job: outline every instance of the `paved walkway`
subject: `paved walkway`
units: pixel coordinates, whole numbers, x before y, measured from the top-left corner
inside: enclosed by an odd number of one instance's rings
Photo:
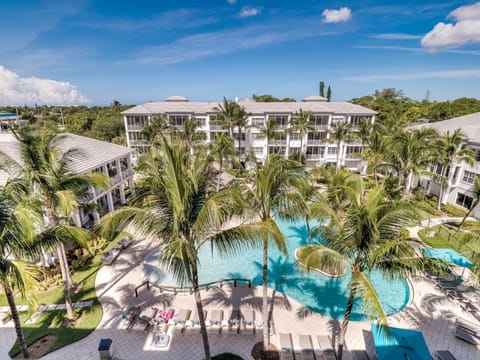
[[[151,347],[152,335],[147,331],[137,328],[128,331],[120,329],[120,315],[126,306],[139,306],[143,307],[157,306],[176,309],[185,308],[195,309],[192,295],[159,293],[157,289],[148,290],[143,287],[139,292],[139,298],[133,296],[135,286],[140,283],[143,258],[152,246],[148,241],[144,240],[133,243],[128,251],[123,252],[111,266],[105,266],[100,269],[96,281],[97,293],[104,309],[103,318],[98,328],[84,339],[47,355],[44,359],[93,359],[98,357],[97,348],[101,338],[111,338],[114,355],[120,359],[157,359],[164,360],[203,359],[203,351],[201,337],[198,333],[174,334],[167,352]],[[455,318],[460,317],[479,323],[474,317],[464,312],[431,282],[422,277],[411,280],[413,294],[410,302],[403,311],[389,319],[390,325],[422,330],[432,355],[436,350],[448,349],[460,360],[472,360],[480,358],[480,349],[454,338]],[[270,295],[274,299],[272,308],[276,334],[284,332],[291,333],[296,347],[298,334],[309,334],[313,335],[332,334],[338,326],[338,321],[307,310],[298,302],[279,293],[270,291]],[[227,313],[229,309],[248,306],[261,313],[261,288],[255,287],[239,286],[235,288],[225,286],[220,289],[216,288],[201,292],[207,311],[221,308]],[[227,351],[237,353],[245,359],[251,359],[250,351],[255,342],[261,341],[261,334],[249,335],[211,334],[210,339],[212,355]],[[374,360],[375,356],[369,322],[351,322],[347,334],[347,350],[366,349]],[[7,353],[16,338],[11,323],[8,327],[0,328],[0,359],[8,359]],[[272,336],[272,342],[278,345],[277,336]],[[351,355],[347,352],[344,360],[351,360]]]

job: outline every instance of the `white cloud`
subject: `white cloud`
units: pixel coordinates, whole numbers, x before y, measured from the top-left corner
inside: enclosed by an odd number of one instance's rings
[[[33,104],[72,105],[85,103],[89,101],[88,97],[81,92],[77,87],[67,82],[62,82],[48,79],[44,79],[35,77],[23,78],[14,72],[0,65],[0,105],[25,104]]]
[[[422,38],[421,43],[423,47],[433,51],[452,48],[456,48],[468,43],[480,43],[480,2],[477,3],[460,7],[451,12],[447,17],[454,20],[455,24],[439,22],[434,28]]]
[[[347,77],[343,80],[356,81],[369,82],[373,82],[383,80],[408,80],[431,79],[465,79],[480,78],[480,69],[465,69],[461,70],[455,70],[435,71],[415,73],[386,74],[370,75]]]
[[[236,4],[237,2],[237,0],[227,0],[228,3],[232,5]]]
[[[239,14],[240,17],[248,17],[255,16],[261,13],[262,9],[262,7],[250,7],[244,6],[241,10]]]
[[[347,7],[341,7],[341,8],[337,10],[333,9],[326,9],[322,12],[323,20],[324,23],[333,23],[346,22],[350,20],[351,18],[351,10]]]
[[[421,37],[420,35],[416,35],[400,33],[385,33],[383,34],[377,34],[370,36],[372,38],[388,40],[407,40],[420,39]]]

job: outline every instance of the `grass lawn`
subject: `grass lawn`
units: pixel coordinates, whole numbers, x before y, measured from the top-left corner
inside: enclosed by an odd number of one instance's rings
[[[80,288],[72,297],[73,302],[93,300],[93,306],[75,310],[80,317],[79,321],[74,327],[68,328],[62,327],[63,320],[66,314],[66,310],[51,311],[44,311],[34,324],[26,325],[25,322],[29,317],[26,312],[21,312],[20,316],[22,323],[22,328],[28,345],[46,335],[51,334],[58,336],[56,340],[49,349],[50,352],[77,341],[87,336],[97,327],[101,320],[103,313],[102,307],[96,296],[95,287],[95,280],[97,272],[101,265],[101,258],[105,252],[114,247],[118,241],[109,244],[103,252],[93,258],[89,265],[73,273],[73,279],[74,283],[79,284]],[[64,303],[63,286],[59,286],[46,292],[41,292],[36,294],[37,301],[38,305],[59,304]],[[16,342],[9,353],[11,357],[19,353],[19,348]],[[8,305],[5,295],[0,295],[0,306],[6,306]],[[25,300],[16,297],[16,305],[25,304]]]
[[[423,228],[425,229],[420,230],[418,234],[422,241],[434,248],[451,248],[465,255],[465,249],[458,240],[456,231],[447,228],[441,225],[436,225],[438,226]],[[427,237],[426,234],[432,231],[436,234],[432,237]]]

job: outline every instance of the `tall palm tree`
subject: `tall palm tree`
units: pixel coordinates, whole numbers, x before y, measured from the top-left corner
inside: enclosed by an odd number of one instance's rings
[[[56,236],[56,247],[62,276],[68,320],[73,318],[73,308],[71,298],[71,292],[74,284],[69,270],[64,243],[75,241],[82,245],[88,238],[88,231],[80,229],[76,229],[68,226],[74,213],[78,210],[80,204],[87,194],[90,187],[101,188],[107,188],[109,179],[104,175],[97,173],[79,175],[72,173],[71,168],[72,161],[80,155],[75,149],[70,149],[64,152],[60,151],[60,143],[64,137],[51,129],[37,129],[25,127],[13,132],[18,144],[21,160],[20,166],[23,172],[24,180],[30,187],[32,192],[39,197],[42,204],[42,210],[46,220],[45,229],[55,229],[59,226],[63,226],[66,231],[63,236],[61,231],[52,232],[52,236]],[[14,161],[6,154],[0,154],[3,158],[7,158],[12,163]]]
[[[462,227],[466,220],[470,215],[473,211],[480,201],[480,182],[479,177],[475,178],[473,188],[469,191],[474,194],[474,199],[469,209],[458,226],[457,232]]]
[[[352,132],[352,128],[351,124],[345,121],[341,121],[343,122],[333,123],[328,131],[329,135],[329,140],[337,145],[337,152],[336,169],[338,170],[340,167],[340,158],[344,142],[348,142],[353,140],[354,136]]]
[[[403,179],[404,187],[404,198],[410,197],[413,175],[418,174],[425,170],[427,166],[431,165],[434,160],[435,153],[434,151],[435,147],[433,143],[437,135],[436,131],[429,129],[422,129],[411,131],[403,131],[395,134],[387,139],[386,144],[387,151],[386,158],[388,165],[396,169],[398,173],[399,185]]]
[[[21,200],[4,189],[0,187],[0,284],[6,296],[12,317],[20,349],[24,358],[28,358],[29,356],[15,300],[15,293],[19,292],[24,299],[26,298],[30,306],[35,306],[34,285],[34,280],[38,273],[33,265],[23,261],[14,259],[26,256],[33,256],[41,254],[34,240],[35,230],[41,222],[38,212],[28,200]]]
[[[267,154],[270,154],[269,147],[271,143],[272,139],[274,139],[276,134],[280,132],[276,130],[278,129],[278,124],[275,119],[275,118],[271,117],[268,117],[268,118],[265,125],[259,127],[260,132],[261,136],[265,138],[267,143]]]
[[[144,126],[140,132],[140,136],[144,137],[150,145],[154,145],[159,134],[164,134],[171,128],[168,119],[162,115],[158,115],[153,118],[148,124]]]
[[[300,133],[300,150],[301,154],[304,154],[303,142],[306,135],[310,132],[315,133],[317,132],[314,124],[312,123],[311,118],[313,114],[311,111],[304,111],[301,109],[291,117],[290,126],[288,130],[289,133]]]
[[[258,220],[253,225],[263,229],[267,229],[260,238],[263,244],[263,272],[262,276],[263,282],[263,296],[262,309],[264,325],[263,330],[264,348],[267,349],[269,342],[269,318],[267,288],[268,286],[268,247],[269,243],[274,243],[281,251],[286,252],[286,246],[284,237],[274,220],[275,215],[283,219],[291,219],[300,214],[305,212],[304,208],[304,204],[298,191],[294,190],[299,188],[299,181],[302,180],[300,174],[302,167],[298,162],[286,159],[276,154],[269,155],[263,165],[255,163],[256,170],[253,176],[252,183],[246,187],[244,197],[248,206],[248,213],[253,212]]]
[[[200,268],[199,249],[203,246],[210,246],[217,249],[221,255],[236,254],[255,243],[262,234],[262,228],[243,225],[224,227],[235,216],[240,214],[245,205],[239,192],[234,189],[226,189],[215,193],[215,177],[212,168],[212,159],[201,151],[192,155],[180,144],[169,144],[165,138],[161,140],[159,156],[151,161],[144,162],[143,175],[136,187],[136,194],[132,196],[130,205],[119,209],[105,216],[100,220],[105,234],[124,228],[130,224],[164,245],[159,261],[174,275],[180,284],[192,286],[201,328],[201,332],[206,359],[210,359],[210,350],[204,316],[199,281],[199,272]],[[150,164],[150,169],[145,165]]]
[[[240,160],[241,154],[241,146],[242,134],[242,130],[246,128],[248,124],[248,117],[251,115],[244,109],[246,108],[239,106],[237,103],[237,107],[235,115],[234,124],[235,128],[238,129],[238,155]]]
[[[211,155],[218,161],[219,165],[219,171],[218,173],[216,190],[218,192],[220,189],[221,174],[223,173],[224,162],[233,156],[235,152],[234,149],[234,140],[225,133],[221,133],[216,139],[215,143],[211,150]]]
[[[373,129],[373,125],[369,119],[363,118],[365,119],[361,119],[358,128],[358,136],[360,139],[362,146],[362,152],[365,150],[366,144],[367,146],[371,137]]]
[[[400,229],[416,220],[415,212],[407,202],[395,202],[387,200],[382,187],[375,188],[365,195],[364,185],[360,178],[354,177],[346,189],[348,196],[348,203],[342,217],[337,216],[337,210],[326,206],[325,211],[329,216],[331,222],[326,226],[321,225],[323,238],[328,242],[328,246],[316,245],[305,248],[300,254],[300,263],[310,269],[314,268],[327,269],[335,265],[345,271],[345,260],[350,261],[351,279],[349,283],[349,293],[341,328],[338,346],[338,359],[342,359],[346,333],[355,299],[361,298],[367,313],[371,318],[376,318],[379,324],[387,326],[387,319],[379,298],[370,280],[369,275],[373,270],[380,270],[386,275],[393,278],[412,274],[423,268],[425,259],[416,257],[411,242],[400,238]]]
[[[233,138],[233,130],[235,126],[235,123],[239,105],[235,102],[224,98],[222,104],[219,104],[219,112],[217,113],[217,117],[224,129],[228,130],[228,135]]]
[[[437,205],[437,209],[440,210],[444,192],[444,185],[449,186],[447,175],[448,168],[455,162],[465,162],[470,165],[474,165],[475,161],[475,152],[471,149],[462,149],[461,145],[465,138],[465,136],[459,128],[452,132],[448,131],[442,136],[438,136],[436,147],[438,159],[438,165],[441,166],[441,171],[439,175],[440,190]]]

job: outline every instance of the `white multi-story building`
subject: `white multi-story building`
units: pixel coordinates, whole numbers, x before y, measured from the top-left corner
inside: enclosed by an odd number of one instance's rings
[[[476,154],[476,160],[474,165],[469,165],[464,162],[454,161],[447,170],[447,176],[448,184],[444,185],[443,196],[440,202],[445,203],[455,204],[464,208],[469,209],[472,205],[474,201],[474,197],[471,191],[472,190],[475,178],[480,178],[480,112],[475,113],[446,120],[433,123],[411,126],[410,129],[419,129],[423,127],[435,129],[441,136],[448,132],[453,133],[456,129],[460,129],[465,136],[464,142],[460,145],[463,148],[469,148],[474,150]],[[429,193],[439,197],[440,189],[439,183],[435,182],[430,176],[423,176],[417,179],[418,184],[426,189],[428,194]],[[472,214],[475,218],[480,218],[480,207],[477,206]],[[440,173],[440,167],[433,167],[432,171]]]
[[[301,102],[256,102],[249,98],[242,99],[237,103],[248,112],[248,127],[240,132],[234,128],[235,146],[237,146],[240,135],[240,152],[252,148],[259,161],[263,161],[269,153],[280,153],[286,156],[300,152],[306,154],[307,166],[316,166],[328,163],[337,163],[337,151],[340,151],[340,165],[352,170],[359,171],[361,161],[358,157],[351,155],[361,151],[361,142],[342,144],[339,150],[335,143],[330,142],[328,130],[332,124],[344,121],[351,123],[354,131],[362,119],[367,119],[373,123],[375,119],[376,112],[361,106],[345,102],[328,102],[326,98],[318,96],[309,96]],[[212,143],[219,132],[226,131],[222,126],[216,123],[220,102],[191,102],[182,96],[171,96],[161,102],[149,102],[134,107],[123,112],[127,137],[128,146],[135,150],[134,157],[146,151],[150,145],[142,136],[141,129],[157,116],[162,115],[168,118],[172,124],[180,129],[187,118],[195,118],[199,120],[200,124],[198,131],[204,133],[205,143]],[[301,110],[313,112],[311,120],[317,131],[306,134],[302,142],[299,133],[285,132],[288,128],[292,117]],[[261,135],[261,129],[271,117],[277,122],[277,135],[268,145],[266,138]]]
[[[125,203],[127,198],[134,186],[133,177],[131,154],[133,150],[126,147],[73,134],[66,134],[59,142],[59,147],[60,151],[66,151],[70,149],[74,149],[79,150],[71,164],[71,171],[76,174],[85,174],[93,172],[99,172],[108,176],[111,179],[109,188],[105,190],[101,190],[92,188],[85,190],[88,192],[86,201],[90,204],[97,204],[98,206],[94,208],[81,208],[74,218],[75,223],[80,226],[90,227],[94,221],[98,220],[100,215],[112,211],[116,208]],[[17,144],[16,140],[12,134],[0,134],[0,151],[6,154],[18,163],[21,163],[20,153]],[[0,169],[0,185],[4,185],[8,179],[9,175]]]

